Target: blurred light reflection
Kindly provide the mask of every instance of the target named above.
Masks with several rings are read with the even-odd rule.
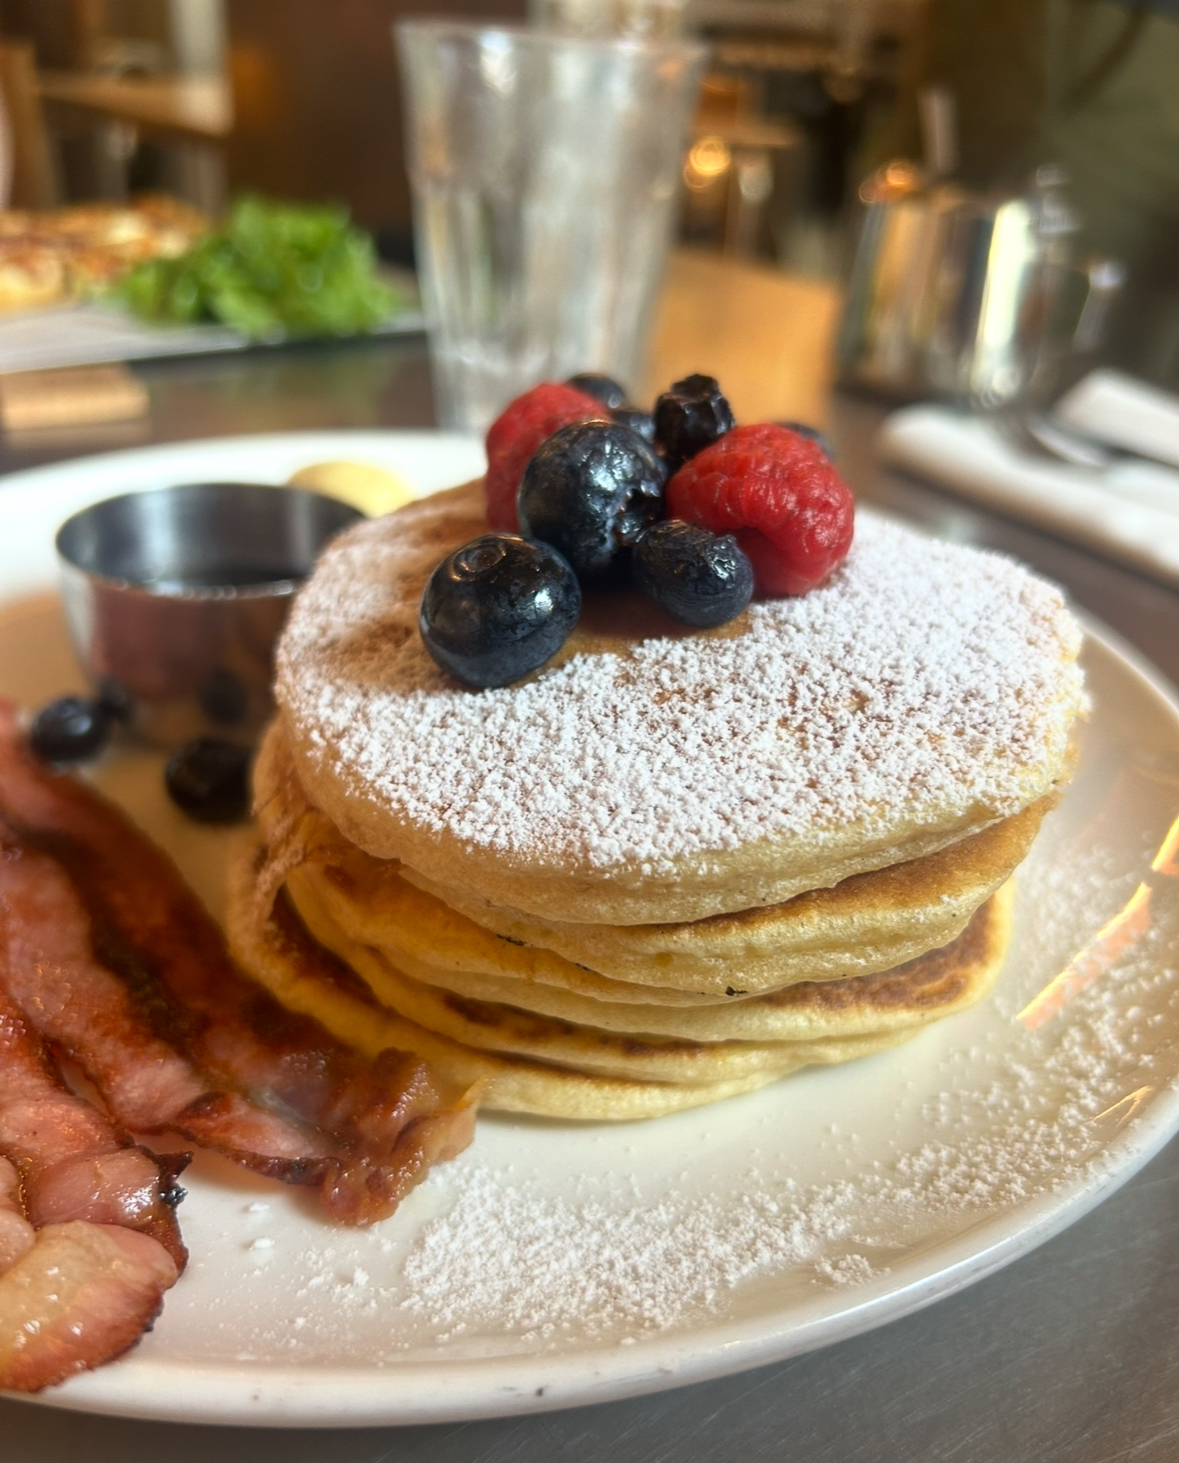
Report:
[[[1132,1118],[1139,1108],[1156,1089],[1148,1085],[1139,1088],[1123,1097],[1101,1112],[1089,1119],[1090,1124],[1095,1124],[1116,1115],[1116,1126],[1120,1126]]]
[[[1089,943],[1070,962],[1019,1014],[1018,1019],[1029,1029],[1036,1029],[1064,1008],[1083,990],[1107,972],[1119,957],[1136,944],[1149,927],[1151,889],[1146,883],[1140,885],[1122,910],[1103,926]]]
[[[1108,972],[1118,959],[1137,944],[1150,927],[1151,883],[1145,882],[1140,884],[1122,910],[1103,925],[1091,940],[1069,963],[1018,1015],[1017,1019],[1030,1030],[1037,1029],[1066,1007],[1083,990]],[[1150,866],[1153,874],[1169,877],[1179,877],[1179,816],[1173,822]]]

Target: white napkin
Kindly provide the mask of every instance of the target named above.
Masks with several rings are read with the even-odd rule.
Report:
[[[1138,458],[1117,458],[1104,468],[1082,468],[1023,451],[984,418],[936,405],[919,405],[898,410],[886,420],[876,443],[882,459],[1010,516],[1021,518],[1172,582],[1179,583],[1179,471]],[[1082,426],[1073,415],[1069,425]]]
[[[1051,415],[1066,426],[1106,444],[1179,467],[1179,399],[1120,373],[1102,369],[1091,372],[1055,403]]]

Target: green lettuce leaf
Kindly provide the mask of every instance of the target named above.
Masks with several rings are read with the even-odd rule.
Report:
[[[224,227],[208,233],[180,257],[149,261],[135,267],[114,291],[136,313],[150,320],[174,323],[219,322],[254,338],[347,335],[370,330],[394,313],[400,303],[397,293],[377,277],[375,252],[370,237],[351,225],[345,208],[273,202],[249,194],[235,201]]]

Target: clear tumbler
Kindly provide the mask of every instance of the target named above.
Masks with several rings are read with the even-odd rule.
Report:
[[[653,309],[674,225],[686,136],[705,51],[690,42],[573,37],[523,29],[423,19],[398,25],[419,267],[440,425],[482,431],[509,399],[537,382],[589,370],[606,372],[629,386],[641,378]]]

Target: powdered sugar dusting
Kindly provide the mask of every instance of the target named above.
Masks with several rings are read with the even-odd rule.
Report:
[[[539,1195],[476,1162],[459,1173],[448,1212],[427,1226],[406,1262],[404,1311],[437,1327],[436,1340],[447,1346],[498,1328],[531,1347],[559,1348],[572,1332],[589,1341],[636,1339],[731,1312],[757,1283],[816,1290],[886,1279],[894,1260],[937,1235],[948,1236],[1100,1170],[1112,1140],[1156,1083],[1174,1081],[1175,1032],[1160,1042],[1161,1013],[1174,993],[1178,972],[1155,963],[1159,948],[1153,941],[1107,985],[1088,994],[1059,1029],[1043,1034],[1024,1031],[1006,1008],[994,1014],[1004,1050],[1000,1061],[984,1050],[946,1048],[931,1079],[936,1092],[919,1103],[919,1139],[864,1161],[854,1131],[838,1136],[849,1170],[847,1178],[810,1185],[773,1172],[772,1156],[763,1149],[731,1192],[697,1176],[686,1191],[631,1205]]]
[[[496,1117],[481,1121],[473,1148],[434,1171],[390,1222],[357,1233],[295,1218],[289,1195],[236,1196],[222,1233],[202,1231],[222,1210],[195,1202],[184,1223],[195,1260],[145,1351],[180,1332],[186,1356],[219,1360],[227,1353],[301,1366],[350,1364],[374,1370],[375,1386],[417,1386],[415,1364],[443,1387],[469,1362],[515,1363],[508,1379],[530,1398],[547,1359],[644,1375],[690,1348],[733,1358],[748,1342],[797,1335],[803,1320],[842,1327],[877,1300],[896,1314],[952,1285],[957,1263],[982,1266],[1003,1244],[1020,1251],[1107,1191],[1166,1136],[1179,1114],[1179,878],[1157,854],[1179,809],[1179,720],[1094,640],[1086,659],[1097,710],[1082,730],[1079,772],[1017,875],[1017,919],[1010,960],[993,995],[976,1008],[932,1027],[909,1045],[833,1070],[802,1074],[746,1097],[649,1123],[564,1125]],[[1149,925],[1118,946],[1098,977],[1033,1030],[1019,1014],[1116,921],[1144,883],[1151,889]],[[187,1315],[185,1308],[205,1262],[214,1276]]]
[[[516,860],[543,855],[582,869],[668,872],[685,857],[854,824],[881,838],[916,807],[923,822],[954,818],[980,802],[1002,816],[1040,795],[1058,768],[1081,689],[1073,658],[1080,635],[1056,590],[1001,557],[923,538],[862,512],[851,556],[827,585],[801,598],[754,605],[747,633],[728,638],[653,639],[624,655],[581,655],[525,684],[475,693],[457,688],[432,664],[415,630],[417,595],[449,526],[458,541],[471,529],[469,501],[450,494],[357,529],[326,557],[297,603],[279,655],[279,699],[306,755],[349,797],[413,825]]]

